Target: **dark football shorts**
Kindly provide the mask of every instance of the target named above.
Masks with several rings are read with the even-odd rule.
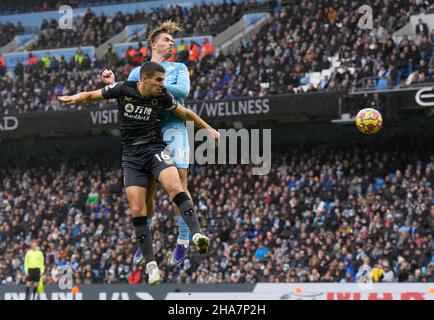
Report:
[[[27,280],[27,281],[32,282],[39,282],[40,280],[40,273],[41,273],[39,268],[29,268],[28,271],[29,276]]]
[[[167,145],[163,142],[162,143],[146,144],[136,145],[130,146],[124,149],[122,157],[122,164],[124,179],[124,187],[137,186],[146,188],[149,186],[150,180],[154,179],[158,181],[159,174],[165,169],[174,166],[174,162],[170,154],[166,149]]]

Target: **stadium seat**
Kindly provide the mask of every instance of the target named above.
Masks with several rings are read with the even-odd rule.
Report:
[[[385,79],[381,79],[376,82],[376,87],[375,85],[376,90],[386,90],[388,87],[388,81]]]
[[[300,79],[300,80],[299,84],[301,85],[305,85],[309,83],[309,78],[308,74],[304,74]]]
[[[317,88],[321,80],[321,73],[319,72],[312,72],[314,73],[309,73],[309,83],[310,83],[316,88]]]
[[[330,78],[331,78],[332,74],[333,71],[330,69],[325,69],[321,71],[321,78],[325,78],[326,76]]]

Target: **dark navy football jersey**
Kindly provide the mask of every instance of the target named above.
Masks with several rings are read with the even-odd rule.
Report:
[[[173,96],[164,88],[160,94],[156,96],[146,97],[142,96],[137,87],[138,81],[126,81],[124,82],[118,82],[107,86],[102,89],[102,94],[105,99],[116,99],[118,105],[120,129],[122,144],[124,148],[131,145],[160,142],[163,141],[159,123],[161,114],[163,110],[171,111],[176,108],[177,103]]]

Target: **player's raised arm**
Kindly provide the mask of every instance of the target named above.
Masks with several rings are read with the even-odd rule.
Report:
[[[98,90],[87,92],[81,92],[71,96],[60,96],[59,95],[58,100],[65,104],[70,105],[74,105],[85,104],[93,102],[100,101],[105,99],[102,94],[102,90],[100,89]]]
[[[108,69],[106,69],[102,72],[101,77],[101,81],[107,85],[109,85],[115,83],[115,76],[112,70]],[[132,70],[131,71],[127,80],[132,81],[139,81],[140,79],[140,67],[141,66],[137,67]]]
[[[210,134],[212,138],[218,142],[220,137],[220,136],[219,132],[214,129],[200,117],[195,113],[191,110],[185,107],[178,103],[176,103],[176,106],[171,109],[172,112],[185,121],[193,121],[196,127],[203,129],[207,129]]]
[[[107,85],[114,83],[115,83],[115,76],[112,70],[108,69],[105,69],[101,75],[101,81],[103,82]]]

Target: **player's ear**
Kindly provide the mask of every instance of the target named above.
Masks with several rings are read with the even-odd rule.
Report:
[[[156,47],[156,42],[158,35],[157,36],[154,40],[155,41],[152,41],[151,45],[151,49],[153,49],[153,51]]]

